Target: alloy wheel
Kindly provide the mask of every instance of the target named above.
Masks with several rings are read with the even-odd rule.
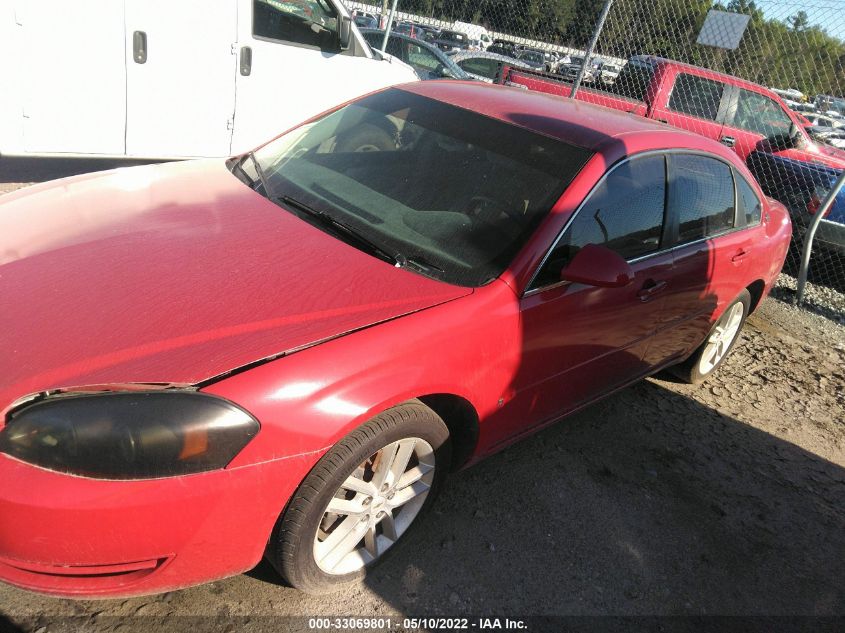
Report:
[[[433,482],[435,473],[434,449],[426,440],[411,437],[398,440],[383,447],[358,466],[341,485],[325,508],[314,542],[313,551],[315,560],[320,570],[333,575],[342,575],[356,571],[376,560],[400,538],[420,512]]]

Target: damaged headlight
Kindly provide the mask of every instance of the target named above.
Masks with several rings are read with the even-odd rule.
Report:
[[[159,391],[155,392],[124,392],[71,395],[45,399],[14,412],[0,433],[0,451],[25,462],[51,470],[99,479],[145,479],[192,474],[225,467],[259,431],[259,423],[244,410],[222,398],[191,391]]]

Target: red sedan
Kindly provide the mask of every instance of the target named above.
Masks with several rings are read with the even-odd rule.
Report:
[[[62,596],[119,596],[167,591],[244,572],[266,556],[291,585],[312,592],[331,590],[363,576],[431,504],[448,471],[468,465],[628,384],[668,366],[692,382],[704,379],[724,361],[747,316],[767,294],[784,260],[791,230],[785,207],[765,198],[736,154],[710,140],[612,110],[503,87],[457,82],[425,82],[372,94],[312,120],[243,157],[116,170],[42,184],[0,198],[0,412],[0,579],[19,587]]]

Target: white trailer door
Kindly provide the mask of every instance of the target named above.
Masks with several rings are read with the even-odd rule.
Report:
[[[287,129],[324,110],[360,95],[393,83],[408,81],[414,78],[413,73],[402,67],[391,68],[391,64],[373,59],[357,33],[353,32],[353,42],[349,50],[341,52],[333,45],[338,21],[338,10],[329,0],[238,0],[239,13],[238,42],[240,59],[237,80],[237,100],[232,154],[249,150],[273,138]]]
[[[22,68],[19,76],[22,93],[23,145],[27,153],[71,153],[120,155],[124,153],[125,105],[124,8],[122,0],[76,0],[72,2],[17,0],[15,7],[16,26],[22,31],[21,47],[6,53],[17,59]]]
[[[231,121],[234,112],[236,61],[233,47],[237,37],[237,7],[233,0],[126,0],[127,118],[126,145],[127,155],[148,157],[205,156],[229,156],[231,140]]]

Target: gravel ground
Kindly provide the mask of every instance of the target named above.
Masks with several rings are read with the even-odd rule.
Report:
[[[45,633],[70,622],[87,631],[147,629],[158,615],[173,628],[178,621],[233,631],[231,623],[280,623],[260,616],[347,615],[626,615],[845,615],[845,327],[839,322],[770,297],[748,321],[740,343],[716,376],[702,386],[681,385],[666,375],[648,379],[610,397],[470,469],[454,475],[432,511],[366,582],[334,596],[310,597],[283,586],[265,563],[245,575],[170,594],[125,600],[75,601],[47,598],[0,585],[0,608],[7,626]],[[784,278],[776,295],[788,298],[790,281]],[[172,616],[203,616],[203,620],[176,619]],[[835,316],[835,302],[826,311]]]

